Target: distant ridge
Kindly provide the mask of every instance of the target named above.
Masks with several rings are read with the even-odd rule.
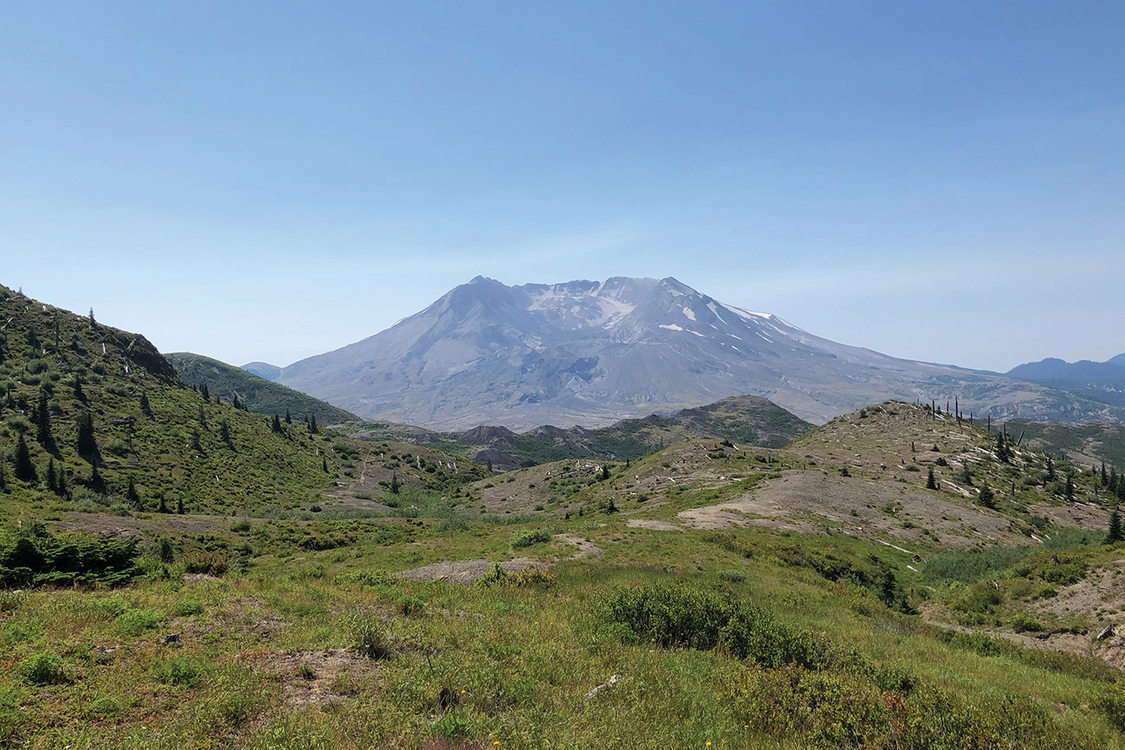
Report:
[[[255,361],[241,366],[242,369],[264,379],[271,381],[276,381],[281,373],[282,368],[268,363]]]
[[[183,381],[192,385],[206,384],[211,395],[219,397],[230,403],[237,397],[241,405],[249,411],[269,416],[276,414],[284,416],[288,413],[294,418],[302,419],[314,416],[320,426],[336,424],[360,419],[357,416],[320,400],[256,375],[249,371],[195,353],[171,353],[164,356],[172,364]]]
[[[764,397],[810,422],[821,423],[835,416],[883,399],[958,401],[964,410],[995,416],[1075,421],[1125,417],[1125,406],[1116,407],[1042,385],[1020,382],[997,374],[905,360],[817,337],[771,314],[752,312],[714,300],[673,278],[658,279],[615,277],[606,280],[510,286],[479,276],[388,329],[354,344],[283,367],[276,380],[366,418],[408,423],[446,432],[497,423],[518,431],[541,425],[599,427],[627,418],[703,405],[730,396],[748,394]]]

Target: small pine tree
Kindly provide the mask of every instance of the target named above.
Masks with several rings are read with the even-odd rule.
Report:
[[[1073,502],[1075,498],[1075,489],[1072,477],[1069,473],[1066,478],[1065,488],[1064,491],[1066,500]]]
[[[94,309],[91,307],[88,314],[88,319],[90,327],[96,329],[97,327],[97,323],[95,318]]]
[[[205,381],[200,384],[199,390],[205,402],[209,402],[210,398],[209,389]]]
[[[190,449],[202,454],[203,450],[200,440],[200,435],[198,429],[193,428],[190,439]]]
[[[288,424],[292,424],[292,420],[291,415],[289,409],[286,409],[285,419],[285,423]]]
[[[392,494],[399,494],[401,484],[397,476],[397,472],[393,472],[392,479],[389,487]]]
[[[77,400],[83,403],[87,403],[87,398],[82,388],[82,382],[80,378],[76,377],[73,385],[74,396]]]
[[[142,392],[140,400],[140,407],[142,412],[146,417],[151,418],[153,417],[151,406],[146,393]]]
[[[979,489],[978,500],[982,506],[991,509],[995,509],[996,507],[994,494],[987,484],[985,484]]]
[[[600,480],[604,481],[610,479],[610,472],[608,464],[603,464],[601,468],[600,475]]]
[[[76,446],[78,454],[89,461],[94,462],[96,459],[98,451],[94,431],[93,417],[89,411],[85,411],[78,417],[77,428],[77,437]]]
[[[56,484],[56,491],[59,496],[65,498],[69,495],[69,490],[67,476],[63,468],[61,466],[58,470]]]
[[[312,434],[318,434],[319,431],[315,414],[310,416],[309,423],[309,432]]]
[[[242,406],[237,394],[234,394],[233,398],[232,403],[233,408],[241,410]]]
[[[329,473],[329,471],[326,460],[326,457],[322,457],[322,469],[324,473]]]
[[[130,477],[128,483],[127,489],[124,497],[132,504],[135,510],[143,510],[143,508],[139,494],[136,489],[132,477]]]
[[[184,505],[182,496],[177,498],[177,515],[184,515],[185,513]]]
[[[965,484],[971,486],[973,485],[973,479],[972,472],[967,462],[964,466],[960,476],[961,481]]]
[[[50,453],[57,454],[58,449],[51,431],[50,415],[48,405],[47,393],[41,390],[36,410],[36,418],[38,429],[37,439],[41,446]]]
[[[167,500],[162,492],[159,496],[158,512],[162,514],[168,513]]]
[[[102,478],[98,469],[97,462],[91,464],[91,475],[87,485],[92,491],[104,494],[105,488],[104,480]]]
[[[1055,469],[1054,463],[1050,455],[1046,456],[1046,461],[1047,481],[1055,481],[1057,477]]]
[[[277,414],[274,414],[272,419],[271,426],[272,432],[280,434],[283,430],[280,420]]]
[[[46,473],[47,490],[53,493],[57,493],[57,477],[54,460],[52,457],[49,461]]]
[[[1113,544],[1125,540],[1122,530],[1121,517],[1118,509],[1116,505],[1110,515],[1107,536],[1105,542],[1107,544]]]
[[[30,457],[30,453],[22,432],[18,439],[15,460],[14,474],[17,479],[34,484],[38,481],[37,473]]]
[[[233,445],[230,426],[229,422],[225,419],[223,419],[220,424],[220,438],[229,448],[233,449]]]
[[[171,541],[166,538],[161,538],[159,545],[159,559],[164,563],[168,564],[173,563],[175,559],[174,550]]]
[[[202,427],[207,428],[207,423],[205,411],[203,405],[199,405],[198,418],[199,423]]]
[[[932,466],[928,472],[926,487],[927,489],[934,490],[938,489],[934,473]]]

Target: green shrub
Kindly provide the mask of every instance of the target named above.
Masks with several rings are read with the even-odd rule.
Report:
[[[746,579],[746,575],[744,571],[736,569],[726,569],[718,571],[718,579],[733,583],[738,583],[742,582]]]
[[[552,536],[549,530],[540,528],[521,531],[514,535],[511,544],[512,548],[525,548],[536,544],[550,541]]]
[[[638,642],[649,641],[663,647],[682,647],[706,650],[721,646],[733,655],[770,666],[792,663],[813,667],[823,665],[833,658],[827,644],[807,633],[796,631],[778,623],[769,615],[726,594],[682,586],[652,586],[625,591],[604,599],[600,606],[603,621],[627,625]]]
[[[130,609],[129,604],[122,598],[116,596],[92,600],[91,607],[96,615],[103,619],[115,619]]]
[[[422,600],[408,596],[404,596],[399,601],[400,610],[403,615],[410,616],[422,613],[426,609],[426,604]]]
[[[392,641],[383,623],[374,615],[357,609],[352,611],[344,620],[344,625],[348,634],[352,648],[372,659],[384,659],[390,657],[392,650]]]
[[[195,686],[200,682],[202,674],[202,665],[194,659],[189,657],[174,657],[167,660],[161,665],[159,677],[162,682],[169,685],[191,687]]]
[[[182,599],[177,601],[174,607],[174,612],[179,616],[192,616],[200,614],[204,611],[204,607],[199,601],[187,599]]]
[[[1013,630],[1018,633],[1031,632],[1038,632],[1043,630],[1043,626],[1036,620],[1032,617],[1024,613],[1020,613],[1013,616],[1009,622]]]
[[[45,652],[37,652],[20,662],[18,669],[19,674],[30,683],[41,685],[63,683],[66,679],[61,659],[56,654]]]
[[[142,609],[129,609],[117,618],[115,624],[115,631],[124,636],[134,637],[157,626],[161,618],[161,613]]]
[[[90,702],[86,709],[86,714],[88,718],[95,719],[105,719],[110,718],[118,714],[120,710],[120,706],[118,700],[111,696],[99,696]]]
[[[226,573],[229,568],[229,562],[226,555],[218,552],[208,551],[195,551],[183,556],[185,572],[193,574],[206,574],[220,577]]]

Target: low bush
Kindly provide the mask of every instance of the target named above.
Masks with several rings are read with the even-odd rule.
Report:
[[[159,676],[161,681],[168,685],[192,687],[197,685],[201,681],[203,669],[201,664],[196,660],[190,657],[174,657],[167,660],[161,665]]]
[[[18,669],[19,675],[32,684],[41,685],[64,683],[66,679],[61,659],[56,654],[45,652],[36,652],[19,663]]]
[[[521,531],[514,535],[511,544],[512,548],[525,548],[533,545],[550,541],[552,536],[550,531],[541,528]]]

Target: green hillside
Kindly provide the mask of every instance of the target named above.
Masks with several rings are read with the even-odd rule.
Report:
[[[164,355],[172,365],[183,382],[196,386],[206,385],[210,396],[216,396],[229,403],[234,403],[236,399],[246,410],[268,416],[289,414],[295,419],[314,417],[320,426],[336,424],[360,419],[354,415],[320,400],[257,376],[243,369],[201,355],[190,353],[173,353]]]
[[[1125,425],[1115,422],[1095,422],[1076,424],[1069,424],[1020,420],[1010,420],[1007,424],[1010,432],[1015,436],[1022,436],[1025,441],[1042,449],[1069,456],[1075,460],[1087,463],[1104,461],[1118,466],[1125,466]]]

